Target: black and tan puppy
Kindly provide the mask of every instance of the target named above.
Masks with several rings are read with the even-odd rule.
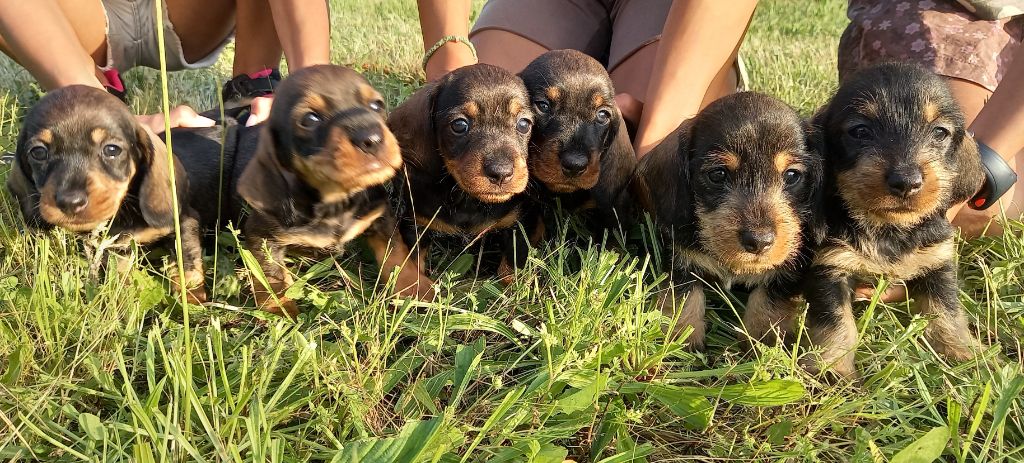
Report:
[[[7,180],[7,187],[18,201],[26,223],[33,228],[59,227],[78,232],[90,231],[111,220],[109,231],[146,245],[174,234],[174,224],[169,165],[164,144],[138,122],[129,109],[120,100],[104,91],[86,86],[70,86],[49,92],[28,113],[18,140],[14,164]],[[186,283],[194,303],[205,299],[197,212],[184,205],[180,214]],[[177,193],[183,205],[189,189],[187,176],[176,159],[174,164]]]
[[[529,160],[530,176],[538,182],[539,196],[542,203],[551,204],[556,197],[567,210],[595,209],[597,225],[610,229],[622,222],[629,224],[632,213],[629,188],[636,166],[636,158],[623,120],[614,100],[615,92],[609,75],[601,64],[589,56],[576,50],[557,50],[542,54],[526,67],[520,74],[529,92],[535,115],[535,125],[532,132]]]
[[[835,96],[814,120],[824,138],[829,180],[832,189],[827,201],[828,239],[816,252],[806,295],[809,303],[808,325],[811,341],[825,348],[821,361],[839,375],[854,376],[854,350],[857,333],[851,307],[853,279],[882,275],[905,281],[917,312],[934,317],[926,329],[925,336],[936,350],[957,361],[971,357],[974,342],[958,298],[954,232],[944,213],[952,206],[968,199],[982,185],[983,175],[976,144],[966,132],[964,118],[945,81],[931,73],[911,65],[886,64],[861,71],[843,83]]]
[[[256,289],[258,303],[269,312],[296,314],[296,304],[283,296],[292,281],[284,266],[284,258],[289,249],[339,253],[345,244],[364,233],[382,268],[402,267],[396,286],[402,292],[429,291],[429,282],[421,286],[413,267],[403,268],[399,259],[408,256],[408,250],[399,242],[392,253],[389,240],[397,225],[385,186],[403,164],[398,145],[385,123],[386,109],[379,93],[358,72],[339,66],[321,65],[302,69],[288,76],[277,90],[269,120],[260,126],[239,129],[236,154],[229,161],[237,181],[230,182],[229,189],[239,195],[228,199],[229,208],[237,208],[243,201],[252,208],[242,227],[248,248],[258,259],[275,296],[260,288]],[[195,202],[213,203],[210,191],[217,182],[217,153],[193,148],[184,162],[196,184],[204,184],[205,196],[193,196]],[[197,152],[205,151],[205,159]]]
[[[728,96],[716,101],[680,127],[639,162],[636,193],[644,207],[652,213],[666,245],[666,262],[671,262],[676,295],[685,298],[676,330],[691,325],[690,347],[703,347],[705,299],[703,285],[744,284],[752,288],[743,319],[749,337],[762,340],[777,332],[788,333],[799,297],[802,271],[809,261],[809,246],[821,232],[813,214],[822,188],[822,157],[808,147],[804,123],[793,109],[769,96],[748,92]]]
[[[525,207],[524,191],[528,184],[527,147],[533,122],[527,91],[519,77],[498,67],[478,64],[453,71],[438,81],[421,88],[391,114],[388,123],[400,143],[406,174],[396,179],[396,186],[400,191],[402,234],[408,244],[416,243],[418,226],[437,233],[472,238],[494,231],[500,232],[504,251],[503,268],[508,269],[516,245],[514,227]],[[517,251],[525,255],[525,246]]]

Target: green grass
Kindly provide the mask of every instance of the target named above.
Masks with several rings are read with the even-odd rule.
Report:
[[[981,461],[1024,460],[1024,350],[1024,287],[1019,276],[1024,257],[1020,222],[1007,223],[1015,234],[965,243],[961,251],[962,300],[988,350],[975,361],[953,366],[936,355],[920,335],[927,321],[910,315],[906,303],[858,305],[860,385],[829,386],[798,368],[797,358],[814,353],[763,347],[748,355],[737,342],[742,297],[712,297],[707,353],[691,354],[664,340],[653,302],[662,273],[652,260],[587,244],[564,232],[536,251],[510,288],[475,276],[474,256],[444,255],[443,299],[435,304],[394,303],[370,287],[376,269],[358,245],[346,256],[293,262],[299,284],[292,291],[307,310],[295,323],[257,313],[248,295],[248,275],[230,232],[223,233],[216,268],[207,260],[219,304],[188,310],[189,330],[184,329],[185,314],[168,293],[159,257],[127,249],[121,271],[94,272],[95,264],[81,252],[89,246],[64,233],[24,234],[15,204],[5,193],[0,200],[0,461],[536,461],[878,461]],[[845,1],[762,1],[743,50],[755,89],[770,92],[809,114],[835,86],[835,47],[843,25]],[[419,43],[414,2],[333,0],[334,61],[362,69],[395,105],[419,84]],[[0,149],[12,149],[24,109],[38,98],[29,76],[7,60],[0,67]],[[213,69],[173,74],[170,79],[171,102],[210,108],[229,67],[226,57]],[[133,107],[141,113],[159,109],[159,74],[149,69],[128,72]]]

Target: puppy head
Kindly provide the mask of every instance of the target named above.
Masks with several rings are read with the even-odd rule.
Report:
[[[527,92],[520,78],[505,70],[484,63],[456,69],[428,90],[432,94],[430,110],[419,116],[430,114],[433,139],[447,169],[463,191],[484,202],[491,203],[503,202],[525,190],[528,181],[527,158],[528,143],[533,123]]]
[[[699,245],[737,274],[757,274],[784,264],[798,253],[822,185],[822,158],[815,151],[809,150],[805,128],[799,116],[792,108],[769,96],[747,92],[725,97],[711,104],[696,117],[682,145],[689,155],[685,169],[697,224]]]
[[[318,65],[296,71],[286,78],[277,90],[269,119],[262,132],[256,159],[248,165],[239,184],[239,193],[254,207],[261,210],[271,210],[283,201],[282,195],[287,189],[288,178],[292,177],[316,191],[324,202],[341,201],[355,193],[390,180],[403,164],[397,142],[385,122],[385,105],[380,94],[359,74],[348,68],[332,65]]]
[[[144,218],[151,226],[166,227],[173,223],[168,164],[163,144],[147,129],[140,125],[130,111],[120,100],[99,89],[77,85],[50,91],[27,114],[18,142],[14,166],[8,178],[8,188],[18,200],[27,223],[32,226],[54,225],[74,231],[87,231],[114,217],[127,197],[138,206]]]
[[[891,63],[862,70],[842,85],[836,95],[816,119],[824,133],[827,156],[836,181],[838,193],[855,219],[867,225],[891,225],[910,227],[933,215],[969,198],[981,185],[983,178],[976,144],[965,132],[964,117],[943,79],[916,66]]]
[[[587,55],[574,50],[558,50],[545,53],[533,61],[521,74],[530,94],[536,121],[531,137],[530,158],[530,173],[557,194],[593,188],[601,175],[601,157],[608,150],[620,129],[626,130],[614,102],[615,93],[610,77],[602,65]]]

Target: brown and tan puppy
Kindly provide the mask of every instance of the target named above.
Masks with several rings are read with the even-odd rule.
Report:
[[[822,156],[808,146],[804,124],[795,110],[767,95],[745,92],[720,98],[681,126],[638,163],[637,194],[643,206],[651,212],[665,243],[665,262],[671,262],[673,283],[679,300],[683,301],[677,331],[691,325],[690,347],[703,348],[705,329],[705,305],[704,286],[743,284],[752,288],[742,320],[750,338],[771,341],[775,333],[788,334],[798,307],[803,271],[810,260],[810,247],[822,233],[815,214],[822,187]]]
[[[574,50],[555,50],[543,54],[530,63],[520,74],[530,94],[535,116],[535,124],[531,137],[529,164],[530,175],[538,183],[536,195],[543,206],[553,207],[556,200],[568,211],[592,210],[597,227],[608,229],[624,224],[627,229],[632,222],[633,201],[629,193],[629,185],[633,178],[636,166],[636,158],[623,119],[615,104],[615,91],[608,73],[600,63],[584,53]]]
[[[284,291],[293,283],[284,266],[284,256],[290,251],[340,252],[346,243],[364,234],[382,269],[401,268],[395,288],[408,295],[430,290],[430,280],[421,280],[412,266],[404,267],[402,261],[409,253],[402,242],[389,243],[397,225],[386,187],[402,164],[398,144],[385,122],[386,108],[379,93],[358,73],[342,66],[320,65],[302,69],[289,75],[277,90],[268,122],[253,129],[242,129],[234,170],[241,173],[234,188],[251,210],[243,225],[247,246],[257,257],[273,293],[257,288],[258,303],[270,312],[296,314],[296,303],[284,297]],[[258,144],[252,149],[252,130],[258,131]]]
[[[388,123],[399,141],[405,164],[405,175],[396,178],[396,187],[400,192],[400,215],[403,238],[410,246],[418,240],[417,228],[422,227],[432,233],[475,239],[486,233],[496,232],[500,235],[504,251],[501,273],[508,274],[513,257],[525,256],[527,246],[517,247],[515,227],[526,205],[524,191],[528,183],[527,147],[533,122],[527,91],[519,77],[498,67],[479,64],[458,69],[417,91],[391,114]],[[427,240],[419,244],[425,252]]]
[[[49,92],[28,113],[18,140],[14,164],[7,180],[7,187],[18,201],[26,223],[33,228],[61,227],[76,232],[88,232],[110,221],[110,233],[130,237],[140,244],[153,243],[174,234],[174,216],[168,159],[164,144],[138,122],[126,105],[103,90],[77,84]],[[188,179],[176,157],[174,165],[177,195],[182,205],[180,216],[186,285],[193,303],[205,300],[198,214],[185,204],[189,187]]]
[[[935,350],[957,361],[972,357],[975,344],[958,298],[954,230],[944,214],[953,205],[964,202],[979,189],[984,179],[976,142],[966,133],[963,115],[943,79],[914,65],[884,64],[861,71],[842,84],[834,98],[815,116],[815,125],[823,137],[831,189],[826,204],[828,239],[817,249],[807,288],[809,334],[812,342],[824,348],[821,362],[843,377],[855,375],[854,354],[857,332],[852,312],[852,285],[856,280],[873,279],[879,275],[905,281],[916,311],[933,317],[924,334]]]

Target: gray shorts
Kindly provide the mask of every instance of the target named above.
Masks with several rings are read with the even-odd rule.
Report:
[[[104,69],[112,68],[122,72],[137,66],[142,66],[159,69],[160,63],[154,0],[101,0],[106,14],[107,47],[107,62]],[[210,54],[197,62],[189,63],[185,60],[180,40],[170,21],[165,2],[163,2],[163,23],[167,70],[172,71],[207,67],[215,63],[224,47],[234,38],[229,36]]]

